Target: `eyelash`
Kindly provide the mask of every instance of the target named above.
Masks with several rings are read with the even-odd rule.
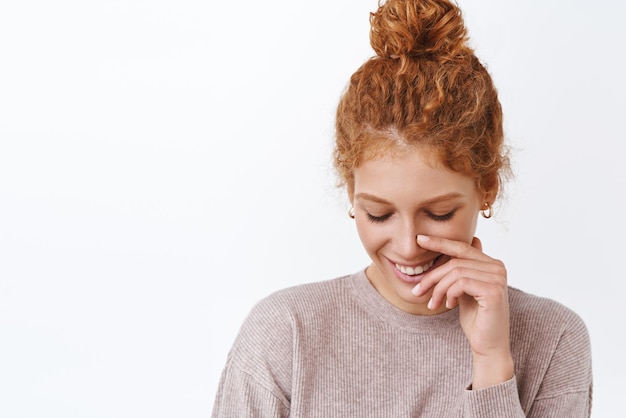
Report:
[[[391,215],[392,214],[388,214],[381,216],[374,216],[368,213],[367,212],[367,217],[370,222],[375,223],[381,223],[387,220]]]
[[[456,211],[452,211],[448,213],[443,215],[437,215],[426,211],[427,216],[433,220],[437,222],[443,222],[448,221],[453,218]],[[381,216],[375,216],[367,213],[367,217],[370,222],[375,223],[381,223],[386,221],[392,215],[391,213]]]
[[[452,211],[448,213],[443,215],[436,215],[432,213],[428,212],[427,211],[427,216],[433,220],[439,222],[444,222],[450,220],[454,215],[456,211]]]

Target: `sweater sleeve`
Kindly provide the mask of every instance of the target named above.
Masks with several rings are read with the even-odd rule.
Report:
[[[266,387],[235,365],[228,363],[222,375],[211,418],[242,417],[269,417],[289,417],[289,403],[271,387]]]
[[[526,417],[522,409],[518,394],[516,377],[513,378],[500,384],[476,390],[469,389],[465,391],[463,416],[467,418],[503,418]]]
[[[213,418],[232,417],[289,417],[292,363],[292,331],[291,316],[287,309],[280,302],[271,297],[260,302],[253,309],[245,320],[231,349],[219,384],[212,415]]]

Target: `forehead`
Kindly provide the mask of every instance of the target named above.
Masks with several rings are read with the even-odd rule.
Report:
[[[443,194],[456,193],[469,198],[475,197],[476,191],[473,179],[444,167],[435,152],[425,147],[413,147],[400,151],[387,152],[362,162],[354,171],[354,195],[361,193],[374,195],[389,201],[412,198],[427,200]]]

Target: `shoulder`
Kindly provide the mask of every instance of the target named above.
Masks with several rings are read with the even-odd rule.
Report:
[[[531,333],[546,333],[559,335],[566,331],[572,331],[586,335],[587,331],[584,323],[580,316],[571,309],[556,301],[548,298],[542,297],[527,293],[515,288],[509,287],[509,297],[511,320],[511,326],[524,332]]]
[[[353,276],[347,275],[335,279],[303,284],[279,290],[260,300],[253,308],[248,319],[256,318],[266,322],[277,320],[285,321],[289,318],[312,315],[316,316],[332,310],[345,304],[346,300],[350,298],[350,291],[347,285]]]
[[[290,386],[294,342],[300,337],[301,329],[327,317],[332,317],[336,307],[341,306],[341,301],[346,299],[348,291],[346,281],[352,276],[345,276],[336,279],[300,285],[277,291],[262,299],[253,307],[242,325],[229,353],[228,364],[268,388],[279,387],[281,393],[287,393]]]
[[[281,341],[289,347],[295,330],[313,321],[318,322],[328,316],[332,317],[339,307],[346,305],[346,301],[350,298],[350,291],[347,283],[353,276],[344,276],[335,279],[304,284],[279,290],[263,298],[251,309],[240,330],[238,340],[254,341],[256,345],[267,345],[274,346]]]
[[[590,348],[588,331],[584,322],[580,316],[572,310],[558,302],[551,299],[530,294],[514,288],[509,288],[511,336],[513,344],[528,346],[533,342],[544,350],[550,347],[552,350],[556,350],[557,346],[572,345],[571,349],[588,352]]]

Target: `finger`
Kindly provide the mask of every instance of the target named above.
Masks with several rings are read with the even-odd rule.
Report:
[[[467,269],[455,269],[446,276],[434,287],[431,298],[428,305],[429,309],[436,309],[443,303],[445,299],[448,299],[447,307],[450,308],[456,305],[456,298],[461,295],[454,292],[450,294],[450,289],[474,289],[474,292],[482,286],[493,286],[498,288],[502,288],[506,286],[502,281],[501,276],[497,274],[480,272],[475,270]],[[466,293],[473,297],[480,296],[478,293]]]
[[[482,252],[482,245],[478,239],[472,241],[473,246],[465,242],[438,237],[422,235],[417,235],[417,241],[418,245],[423,248],[428,250],[445,254],[454,257],[459,258],[485,260],[491,260],[491,258]]]
[[[471,260],[455,258],[427,272],[422,278],[420,282],[414,289],[413,293],[417,296],[427,293],[429,290],[452,272],[456,270],[455,276],[463,277],[465,270],[474,270],[486,274],[492,274],[495,279],[506,284],[506,278],[507,274],[505,266],[501,261],[497,260],[484,261],[480,260]],[[486,275],[485,277],[480,280],[490,280]]]
[[[454,271],[456,271],[453,277],[463,277],[465,270],[474,270],[486,274],[491,274],[503,276],[506,282],[506,270],[501,262],[491,262],[460,259],[454,258],[431,270],[426,273],[412,291],[414,295],[419,296],[425,294],[433,287]]]
[[[508,304],[507,288],[493,283],[476,280],[463,279],[455,282],[448,288],[445,295],[446,299],[446,307],[451,309],[457,305],[460,298],[466,295],[474,299],[479,307],[487,309]]]
[[[481,240],[477,237],[473,237],[473,239],[471,245],[472,247],[476,248],[480,251],[482,252],[483,250],[482,244]]]

